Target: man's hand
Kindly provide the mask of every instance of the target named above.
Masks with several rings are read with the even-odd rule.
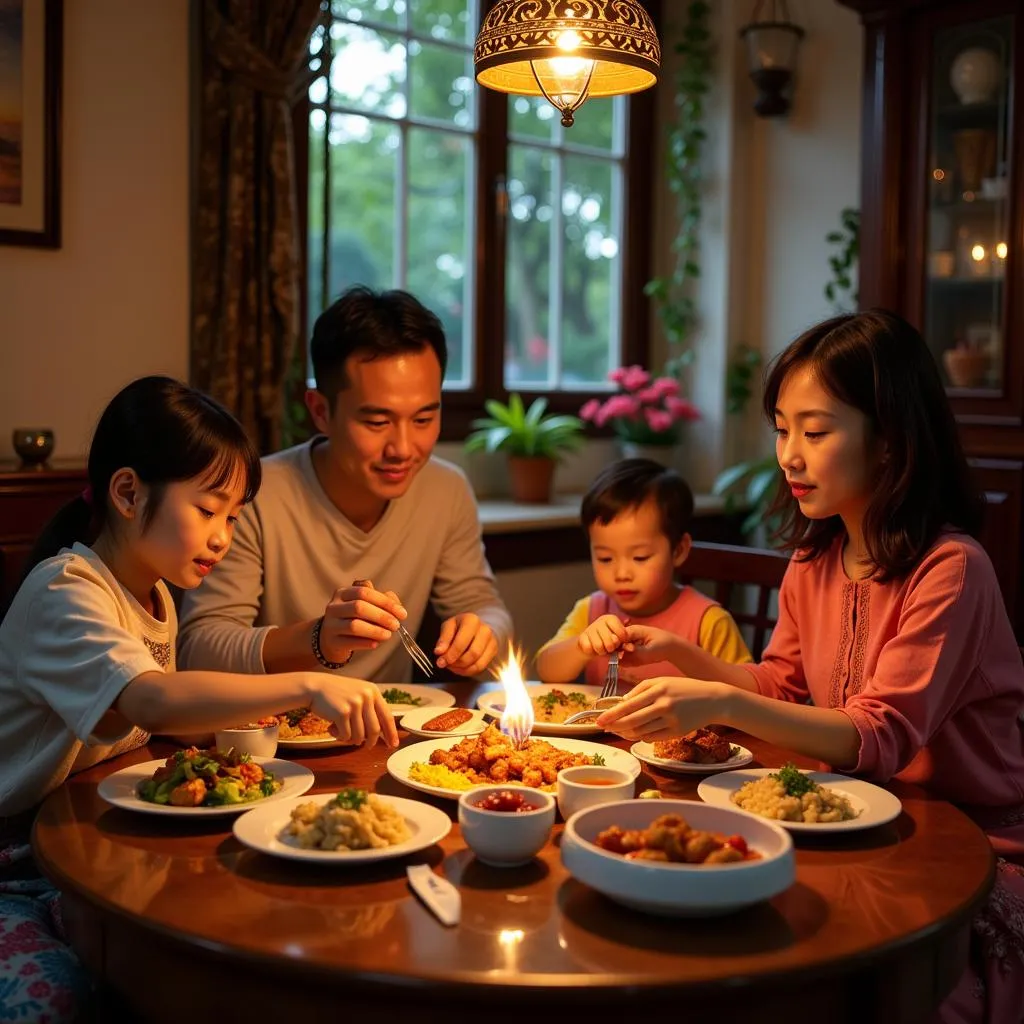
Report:
[[[370,581],[360,581],[360,585],[344,587],[337,590],[326,606],[320,634],[320,649],[328,661],[343,662],[353,651],[371,649],[390,639],[407,613],[394,592],[381,592],[375,589]]]
[[[448,668],[457,675],[474,676],[484,671],[497,653],[497,640],[490,626],[484,622],[474,613],[462,613],[448,619],[442,624],[438,641],[434,649],[438,668]]]

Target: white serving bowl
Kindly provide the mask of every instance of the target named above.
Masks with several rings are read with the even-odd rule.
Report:
[[[685,800],[630,800],[593,807],[576,813],[566,824],[561,841],[562,864],[578,880],[629,908],[664,916],[696,917],[719,915],[765,900],[787,889],[795,881],[795,862],[792,839],[787,831],[776,824],[742,811]],[[594,845],[598,834],[614,824],[624,829],[646,829],[659,815],[677,813],[696,829],[743,836],[749,848],[761,854],[761,859],[724,864],[676,864],[628,859]]]
[[[239,727],[217,730],[215,734],[215,744],[218,750],[226,751],[233,747],[237,752],[260,757],[273,757],[277,750],[279,735],[279,724],[249,727]]]
[[[464,840],[480,861],[494,867],[514,867],[526,864],[541,850],[547,841],[555,818],[555,800],[552,794],[528,787],[505,784],[476,787],[462,793],[459,799],[458,819]],[[486,810],[476,805],[490,794],[507,790],[518,792],[538,809],[524,812]]]
[[[635,791],[635,778],[623,771],[603,766],[579,765],[559,770],[557,777],[557,804],[562,817],[567,820],[578,811],[594,806],[631,799]]]

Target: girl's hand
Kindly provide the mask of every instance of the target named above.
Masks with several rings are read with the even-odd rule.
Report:
[[[388,747],[397,747],[399,741],[395,721],[379,689],[371,683],[359,679],[334,677],[324,673],[309,673],[312,696],[310,710],[334,724],[339,741],[371,747],[382,737]]]
[[[587,658],[609,655],[620,648],[628,639],[627,626],[614,614],[605,614],[594,621],[577,638],[578,649]]]
[[[726,720],[726,703],[735,693],[735,689],[723,683],[684,678],[662,677],[642,681],[627,694],[621,702],[601,715],[594,724],[629,739],[653,742],[684,735],[710,722]]]
[[[621,662],[622,666],[647,664],[660,661],[672,661],[671,655],[680,643],[680,639],[676,634],[664,629],[645,625],[631,624],[626,627],[626,641]]]

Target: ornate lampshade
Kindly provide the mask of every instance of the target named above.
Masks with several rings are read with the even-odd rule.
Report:
[[[758,115],[764,117],[784,116],[790,110],[790,99],[787,93],[795,69],[798,45],[804,34],[804,29],[788,20],[788,11],[785,0],[771,0],[767,20],[759,20],[763,0],[758,0],[753,9],[752,21],[740,30],[740,36],[747,44],[750,76],[758,90],[754,108]]]
[[[660,63],[660,46],[652,20],[639,0],[499,0],[485,16],[475,44],[474,59],[477,80],[484,86],[505,93],[545,96],[561,113],[563,126],[572,126],[575,112],[588,96],[608,96],[638,92],[655,84]]]

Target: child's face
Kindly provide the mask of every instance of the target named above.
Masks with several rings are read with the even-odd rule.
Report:
[[[839,514],[847,525],[860,523],[872,492],[872,481],[881,456],[880,445],[873,441],[868,418],[861,412],[829,395],[809,368],[798,367],[789,374],[781,388],[775,413],[777,458],[803,514],[811,519],[821,519]]]
[[[593,571],[598,587],[616,602],[625,613],[640,617],[656,613],[668,605],[674,597],[673,582],[674,569],[684,560],[689,549],[690,538],[687,534],[674,552],[667,536],[662,532],[660,511],[652,499],[635,508],[626,509],[606,524],[596,521],[589,528]]]
[[[162,502],[143,532],[140,527],[133,540],[133,549],[138,559],[149,572],[185,589],[196,588],[227,552],[231,542],[235,523],[241,509],[244,492],[242,473],[238,472],[228,484],[212,489],[208,481],[198,479],[168,484],[165,488]]]

